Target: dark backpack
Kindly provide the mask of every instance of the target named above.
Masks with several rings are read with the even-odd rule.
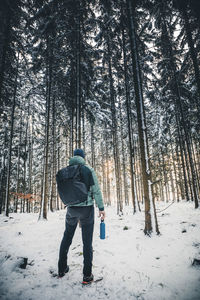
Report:
[[[87,201],[88,193],[89,188],[87,186],[84,182],[82,177],[81,174],[81,168],[85,167],[81,165],[71,165],[73,166],[68,166],[58,171],[56,175],[57,186],[59,195],[63,203],[68,206],[78,204]],[[88,168],[87,169],[91,172]]]

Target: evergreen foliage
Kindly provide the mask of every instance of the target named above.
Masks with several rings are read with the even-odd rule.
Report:
[[[199,171],[200,79],[199,62],[200,44],[199,33],[200,27],[199,2],[195,0],[145,0],[141,1],[121,0],[94,0],[90,1],[70,0],[20,0],[16,1],[2,0],[0,6],[0,154],[0,212],[40,212],[40,217],[46,219],[48,208],[52,211],[63,208],[56,190],[55,174],[61,167],[65,166],[74,149],[82,147],[85,151],[87,160],[96,170],[102,187],[105,203],[109,206],[113,201],[117,203],[117,214],[123,214],[123,205],[132,205],[134,214],[145,202],[145,233],[150,234],[153,229],[159,233],[155,210],[156,201],[167,201],[193,200],[197,209],[199,205]],[[155,217],[155,223],[151,218]]]

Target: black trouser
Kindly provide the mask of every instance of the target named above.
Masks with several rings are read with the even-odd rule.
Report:
[[[92,265],[93,253],[92,244],[94,224],[94,207],[92,206],[77,207],[69,207],[67,212],[66,219],[66,227],[63,238],[61,242],[59,255],[58,268],[58,272],[64,272],[67,266],[67,256],[69,248],[72,242],[72,241],[77,225],[79,219],[81,223],[82,232],[83,250],[84,263],[83,272],[84,276],[90,276],[92,271]]]

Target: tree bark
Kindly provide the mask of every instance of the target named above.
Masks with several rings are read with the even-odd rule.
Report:
[[[143,186],[144,190],[145,212],[145,224],[144,233],[150,235],[153,229],[152,226],[152,220],[151,207],[155,218],[155,224],[157,233],[159,233],[158,227],[156,223],[156,213],[154,203],[152,196],[151,178],[149,164],[148,142],[147,137],[147,131],[145,121],[144,105],[143,98],[141,78],[139,61],[138,56],[138,52],[136,39],[136,35],[134,21],[133,8],[131,0],[126,0],[128,12],[129,20],[129,28],[131,47],[132,66],[133,72],[133,76],[135,95],[135,99],[137,115],[138,130],[139,138],[140,149],[142,168]]]
[[[122,38],[123,56],[124,74],[125,78],[125,82],[126,100],[127,122],[128,128],[128,133],[129,149],[130,169],[131,187],[131,191],[133,207],[133,211],[135,214],[136,210],[136,203],[135,199],[136,187],[134,183],[134,157],[133,147],[131,130],[130,105],[130,89],[128,79],[128,74],[127,59],[125,43],[125,39],[124,28],[123,19],[124,15],[122,6],[121,5],[122,27]]]
[[[10,133],[9,146],[8,163],[7,180],[6,189],[5,208],[5,212],[6,216],[9,216],[10,195],[10,183],[11,167],[12,147],[13,137],[14,127],[14,123],[15,115],[14,117],[16,104],[17,86],[18,70],[19,56],[19,54],[17,60],[17,65],[15,79],[14,92],[13,96],[13,100],[11,116],[11,124]]]
[[[48,173],[49,153],[49,139],[50,119],[50,109],[51,95],[52,75],[52,55],[51,50],[52,52],[51,46],[49,42],[49,37],[47,37],[47,74],[46,89],[47,87],[46,96],[46,114],[45,135],[45,140],[44,161],[44,178],[42,198],[42,204],[39,219],[47,219],[47,215],[48,197],[49,192],[48,187]]]

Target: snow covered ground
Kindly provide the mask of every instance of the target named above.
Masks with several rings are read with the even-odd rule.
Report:
[[[65,211],[49,213],[48,221],[38,221],[38,214],[11,214],[9,218],[0,215],[0,299],[5,300],[33,300],[68,299],[73,300],[114,299],[127,300],[132,299],[159,300],[163,299],[172,300],[200,300],[200,266],[191,266],[194,258],[200,259],[200,210],[195,210],[193,203],[183,203],[175,203],[163,212],[158,213],[161,236],[148,237],[143,235],[144,221],[144,213],[132,214],[131,208],[126,207],[123,217],[116,216],[116,209],[112,207],[106,209],[107,214],[106,223],[106,240],[99,240],[99,219],[96,218],[93,246],[94,250],[93,273],[96,277],[103,276],[103,281],[82,287],[81,283],[82,277],[82,252],[81,229],[77,228],[69,255],[70,272],[61,279],[53,278],[48,271],[52,269],[57,271],[58,252],[65,225]],[[26,269],[19,268],[20,257],[28,257],[28,264]],[[157,209],[163,209],[168,204],[162,204]],[[125,225],[128,229],[124,230]]]

